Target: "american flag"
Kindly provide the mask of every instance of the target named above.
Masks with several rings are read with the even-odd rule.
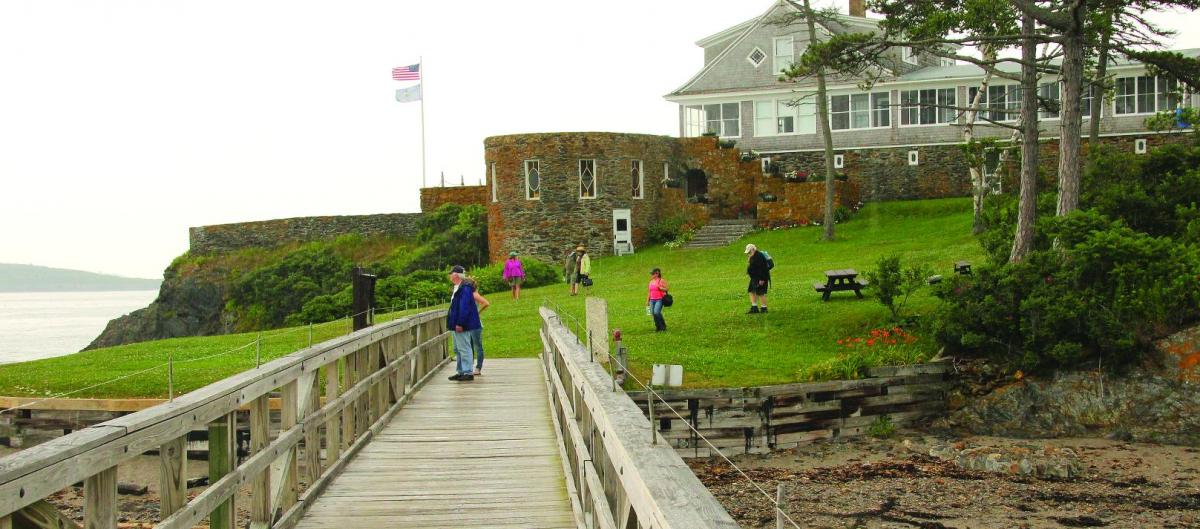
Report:
[[[392,78],[397,81],[416,80],[420,80],[420,64],[414,64],[406,66],[392,68]]]

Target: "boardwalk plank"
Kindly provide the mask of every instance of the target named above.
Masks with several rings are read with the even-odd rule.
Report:
[[[296,527],[300,529],[386,529],[483,528],[563,529],[576,527],[566,486],[558,443],[552,424],[542,372],[537,359],[497,359],[488,361],[487,374],[465,384],[446,381],[447,369],[414,395],[413,400],[362,450],[313,505]]]

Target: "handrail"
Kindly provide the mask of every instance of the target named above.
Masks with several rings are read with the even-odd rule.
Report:
[[[0,459],[0,528],[16,512],[78,481],[85,481],[85,519],[87,527],[116,528],[116,466],[150,450],[159,450],[162,461],[162,528],[185,528],[208,516],[212,527],[234,527],[232,497],[241,484],[252,481],[251,510],[253,527],[288,527],[296,522],[315,495],[373,435],[449,357],[444,309],[408,316],[309,347],[150,408],[79,431]],[[186,502],[186,435],[195,428],[209,427],[211,486],[190,502]],[[249,405],[252,455],[239,466],[231,456],[237,410]],[[275,439],[269,439],[269,398],[277,388],[281,394],[281,431]],[[300,497],[300,454],[307,491]],[[320,382],[324,381],[326,402],[320,406]],[[327,456],[321,461],[322,433],[323,429]]]
[[[550,398],[560,435],[567,448],[568,462],[580,504],[592,527],[636,527],[660,529],[682,529],[735,528],[739,526],[666,442],[652,444],[647,433],[654,431],[636,404],[622,391],[614,391],[611,378],[601,365],[591,361],[586,350],[551,309],[542,306],[543,365],[553,388]]]

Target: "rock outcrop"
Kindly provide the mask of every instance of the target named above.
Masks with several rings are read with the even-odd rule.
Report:
[[[964,405],[945,418],[945,426],[968,431],[975,434],[1031,438],[1074,436],[1104,436],[1123,440],[1200,446],[1200,389],[1197,385],[1200,366],[1200,326],[1169,337],[1158,344],[1158,356],[1119,376],[1097,371],[1079,371],[1059,374],[1049,378],[1028,377],[998,388],[983,396],[958,399]]]
[[[110,321],[104,330],[85,350],[151,340],[177,337],[222,334],[228,332],[227,322],[222,321],[226,286],[224,282],[213,281],[202,275],[180,276],[173,267],[167,270],[157,298],[147,307]]]

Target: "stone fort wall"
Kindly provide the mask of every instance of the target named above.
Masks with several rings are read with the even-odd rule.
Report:
[[[471,186],[432,187],[420,189],[420,206],[422,212],[431,212],[448,203],[463,205],[477,204],[485,207],[489,198],[488,193],[488,187],[484,185]]]
[[[353,233],[365,236],[391,236],[407,238],[415,237],[421,213],[394,213],[367,215],[305,217],[195,227],[189,228],[189,251],[194,254],[224,253],[250,247],[269,248],[292,242],[305,242],[332,239],[341,235]]]

